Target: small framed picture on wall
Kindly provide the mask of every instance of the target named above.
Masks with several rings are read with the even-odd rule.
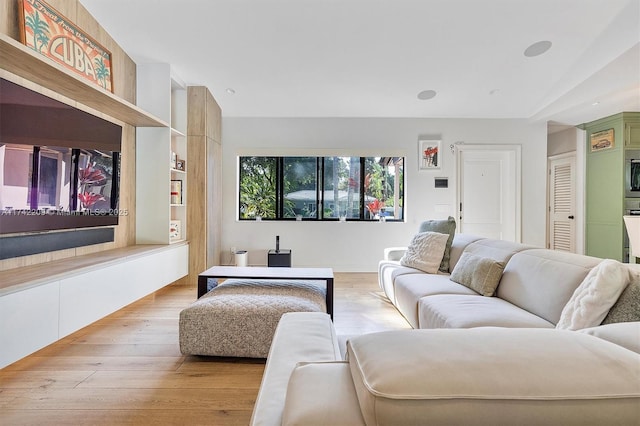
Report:
[[[441,168],[441,140],[418,140],[418,151],[419,169],[420,171],[427,170],[436,170]]]

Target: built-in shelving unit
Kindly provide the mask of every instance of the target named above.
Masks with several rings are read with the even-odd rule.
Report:
[[[185,84],[173,74],[169,64],[137,64],[137,97],[138,105],[171,124],[166,128],[153,128],[137,127],[136,132],[136,244],[169,244],[185,241],[187,226],[187,149],[186,136],[187,114],[187,93]],[[177,167],[176,160],[184,162],[184,168]]]
[[[73,100],[133,126],[160,127],[169,127],[168,122],[149,113],[143,109],[122,99],[110,92],[71,73],[52,60],[36,52],[4,34],[0,33],[0,68],[27,80],[45,87]]]
[[[185,198],[180,206],[170,206],[170,179],[175,178],[184,180],[183,196],[186,197],[186,170],[171,170],[170,153],[173,149],[186,159],[186,87],[176,79],[171,79],[168,64],[152,68],[141,67],[142,86],[137,89],[143,102],[135,105],[71,73],[55,62],[25,46],[4,33],[0,33],[0,75],[18,84],[38,86],[40,90],[55,92],[66,102],[86,106],[90,113],[102,114],[137,128],[143,136],[136,142],[137,172],[136,195],[136,209],[137,224],[157,223],[160,216],[162,225],[152,229],[144,225],[136,233],[142,245],[130,246],[0,271],[0,323],[20,326],[0,327],[0,369],[5,366],[189,274],[189,245],[184,241],[170,246],[169,229],[171,217],[183,215],[186,227]],[[157,199],[148,194],[160,194]],[[158,240],[159,246],[149,245]]]

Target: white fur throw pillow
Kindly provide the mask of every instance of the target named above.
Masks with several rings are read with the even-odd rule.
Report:
[[[404,255],[400,261],[401,265],[411,267],[432,274],[437,273],[440,265],[443,258],[447,242],[449,235],[435,232],[423,232],[415,235],[412,240]]]
[[[578,330],[599,325],[603,320],[631,279],[631,272],[627,266],[617,261],[605,259],[592,269],[580,285],[574,292],[570,299],[563,309],[560,319],[555,328],[559,329]]]

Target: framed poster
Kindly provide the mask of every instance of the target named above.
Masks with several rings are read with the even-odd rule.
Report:
[[[614,128],[609,129],[591,134],[590,142],[591,152],[599,151],[613,148],[615,146],[614,133]]]
[[[112,67],[111,53],[96,41],[81,30],[72,22],[55,9],[42,0],[18,0],[20,17],[19,25],[21,41],[24,45],[49,58],[61,65],[66,69],[106,90],[113,92]]]
[[[419,140],[418,144],[419,156],[419,170],[435,170],[441,168],[441,159],[440,155],[441,151],[441,140]]]

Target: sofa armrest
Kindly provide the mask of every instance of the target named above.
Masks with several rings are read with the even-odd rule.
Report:
[[[281,426],[287,387],[291,374],[298,362],[314,362],[337,361],[342,359],[334,327],[328,314],[317,312],[289,312],[282,316],[275,333],[267,360],[261,384],[254,408],[250,424],[252,426]]]
[[[385,248],[384,251],[384,255],[383,260],[392,261],[399,261],[407,250],[407,247],[391,247],[389,248]]]

